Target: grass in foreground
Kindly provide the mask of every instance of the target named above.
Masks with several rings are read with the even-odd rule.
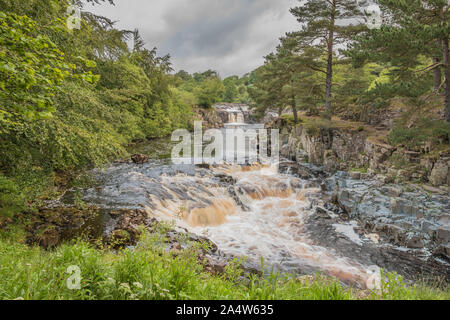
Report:
[[[138,299],[161,300],[170,299],[229,300],[240,299],[271,300],[276,299],[323,300],[376,299],[450,299],[450,292],[421,286],[406,286],[401,280],[389,274],[383,282],[382,290],[378,292],[364,292],[342,286],[337,280],[321,277],[309,280],[273,274],[265,277],[253,275],[248,278],[242,278],[242,271],[237,267],[238,262],[227,267],[225,273],[220,276],[214,276],[204,271],[195,254],[200,245],[192,245],[190,249],[175,255],[163,249],[166,240],[163,233],[143,236],[138,246],[133,250],[125,249],[115,253],[108,250],[99,250],[86,243],[80,241],[62,245],[53,251],[49,251],[19,243],[6,234],[0,235],[0,299],[79,299],[83,300],[98,299]],[[74,284],[76,271],[67,272],[70,266],[78,266],[81,273],[80,289],[72,290],[68,289],[67,282]]]

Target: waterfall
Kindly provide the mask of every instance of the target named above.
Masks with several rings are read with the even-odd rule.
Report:
[[[230,111],[228,115],[228,123],[231,124],[243,124],[245,123],[244,114],[241,112],[237,111]]]

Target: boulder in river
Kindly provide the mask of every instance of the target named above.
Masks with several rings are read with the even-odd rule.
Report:
[[[132,161],[137,164],[143,164],[148,162],[149,161],[149,157],[143,154],[136,154],[131,157],[131,159]]]

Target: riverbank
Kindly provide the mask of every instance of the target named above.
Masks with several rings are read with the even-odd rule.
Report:
[[[59,244],[46,249],[33,245],[27,245],[27,232],[22,227],[28,224],[19,216],[17,221],[2,227],[0,231],[0,289],[0,298],[7,299],[196,299],[450,299],[449,292],[443,283],[426,284],[419,281],[413,285],[390,273],[383,277],[381,291],[368,291],[345,285],[337,279],[324,274],[304,276],[297,275],[264,273],[264,268],[260,268],[264,274],[249,272],[242,264],[230,259],[225,264],[223,259],[216,264],[211,264],[210,253],[215,250],[207,239],[186,237],[186,232],[174,232],[173,226],[156,223],[154,219],[146,219],[147,213],[130,210],[113,212],[115,217],[120,222],[115,225],[121,232],[109,233],[114,236],[106,242],[93,240],[89,242],[65,239]],[[81,271],[81,290],[71,290],[67,289],[67,280],[70,276],[67,272],[69,266],[78,266]],[[222,179],[228,180],[225,175]]]
[[[329,175],[312,166],[300,166],[294,171],[294,162],[282,168],[285,175],[275,176],[268,180],[258,173],[261,168],[218,168],[188,168],[174,167],[166,164],[168,153],[151,144],[143,143],[134,150],[151,155],[150,164],[121,161],[98,172],[101,183],[90,187],[81,194],[83,202],[95,204],[93,219],[87,214],[93,211],[86,207],[72,211],[56,206],[54,210],[30,215],[38,218],[37,224],[28,225],[34,236],[51,235],[69,227],[69,237],[60,239],[55,243],[40,244],[48,250],[23,245],[29,236],[16,224],[9,224],[0,231],[1,235],[7,235],[2,241],[2,250],[5,254],[4,280],[13,277],[13,269],[6,261],[19,261],[24,263],[23,274],[24,280],[28,269],[38,284],[40,280],[42,263],[54,265],[62,255],[70,258],[54,269],[60,271],[46,278],[59,283],[50,289],[64,297],[86,299],[90,297],[66,289],[64,284],[68,276],[63,269],[76,264],[88,278],[85,288],[91,292],[95,289],[97,299],[130,298],[149,299],[180,298],[184,295],[194,298],[229,299],[319,299],[449,299],[445,280],[414,277],[415,283],[390,273],[383,277],[381,291],[358,290],[356,285],[346,285],[326,272],[316,277],[314,271],[304,273],[283,271],[277,275],[271,272],[273,260],[263,261],[270,268],[248,268],[248,264],[233,263],[233,257],[211,261],[218,249],[210,250],[212,243],[206,238],[192,238],[187,231],[177,232],[175,226],[158,228],[161,216],[155,221],[155,215],[171,212],[169,219],[184,221],[200,233],[207,231],[207,238],[217,239],[221,245],[227,245],[229,250],[240,242],[221,241],[229,232],[221,233],[219,227],[230,216],[235,227],[244,227],[235,224],[248,218],[253,230],[262,227],[258,215],[271,217],[269,203],[263,202],[267,196],[277,210],[273,212],[281,218],[275,237],[287,231],[292,233],[305,209],[305,231],[315,243],[306,243],[302,235],[291,244],[305,257],[319,253],[327,247],[366,266],[375,262],[388,270],[396,270],[390,266],[399,263],[409,267],[417,263],[417,268],[405,269],[412,274],[420,274],[428,264],[412,259],[411,253],[381,250],[372,239],[364,237],[374,235],[363,232],[356,235],[364,244],[363,248],[356,245],[343,229],[357,231],[343,212],[333,205],[334,190],[322,187],[322,197],[319,187],[330,179]],[[238,251],[246,249],[249,254],[267,247],[255,234],[255,246],[242,246]],[[98,226],[99,235],[90,239],[90,244],[69,240],[95,231]],[[75,206],[73,190],[59,199],[61,204]],[[91,258],[102,265],[95,274],[98,279],[89,274]],[[230,206],[226,201],[218,203],[216,197],[229,194],[238,207]],[[345,268],[333,266],[328,271],[342,279]],[[290,265],[289,251],[273,249],[283,255],[285,267]],[[224,296],[210,292],[200,295],[205,285],[226,295]],[[185,283],[178,278],[181,272],[188,283],[181,287],[172,287],[171,283]],[[120,268],[129,275],[120,275],[120,279],[135,279],[118,283],[117,275]],[[26,298],[10,290],[5,298]],[[319,258],[325,268],[332,266],[325,251],[325,260]],[[80,216],[76,213],[86,213],[87,221],[72,219]],[[155,281],[148,278],[150,274],[160,274],[162,278]],[[239,284],[232,281],[233,277],[227,272],[231,268],[231,274],[238,274]],[[147,263],[159,260],[161,270]],[[242,217],[237,213],[229,213],[229,209],[242,210]],[[144,293],[137,289],[142,283],[146,283]],[[386,258],[389,264],[378,263],[380,258]],[[279,244],[283,246],[290,242],[287,238]],[[300,269],[306,265],[290,263]],[[249,219],[256,208],[255,220]],[[249,195],[253,200],[249,203],[244,195]],[[194,201],[192,207],[182,201]],[[265,292],[261,297],[254,294],[261,291]],[[275,245],[278,238],[269,238]],[[24,288],[29,286],[23,282],[19,287]],[[20,260],[19,255],[31,258]],[[236,233],[244,235],[249,232],[243,231]],[[264,213],[257,208],[269,211]],[[354,254],[359,251],[365,255]],[[166,278],[175,280],[167,282]]]
[[[395,135],[395,127],[378,127],[360,122],[342,120],[338,117],[328,120],[317,117],[309,117],[302,113],[300,123],[295,125],[290,116],[284,116],[268,122],[266,126],[281,129],[281,155],[294,161],[301,162],[307,162],[322,166],[327,172],[346,171],[355,172],[355,177],[359,173],[369,177],[382,176],[385,182],[406,183],[413,183],[421,185],[429,192],[440,193],[450,193],[450,151],[448,143],[441,140],[434,142],[435,137],[430,134],[429,139],[414,147],[410,146],[405,142],[397,144],[390,143],[397,141]]]
[[[105,249],[96,249],[86,243],[78,242],[63,245],[49,252],[38,247],[30,247],[21,243],[17,233],[12,230],[0,232],[0,299],[30,299],[57,300],[65,299],[88,300],[100,299],[151,300],[185,299],[204,300],[248,300],[296,299],[315,300],[383,299],[450,299],[449,292],[420,285],[409,286],[391,275],[385,278],[379,291],[368,291],[353,289],[343,286],[337,280],[322,276],[312,277],[295,277],[272,274],[245,276],[236,264],[229,264],[220,275],[214,275],[204,270],[202,262],[198,260],[197,246],[175,252],[163,250],[160,243],[166,243],[164,232],[151,235],[143,234],[138,246],[132,249],[124,249],[116,252]],[[73,270],[67,273],[70,266],[80,267],[80,290],[70,290],[67,284],[78,285]]]

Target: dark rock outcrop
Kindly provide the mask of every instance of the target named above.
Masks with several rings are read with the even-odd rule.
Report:
[[[313,131],[303,124],[292,127],[288,126],[283,128],[281,132],[281,155],[291,160],[310,163],[323,166],[325,170],[330,172],[343,171],[348,171],[352,169],[360,169],[374,176],[378,174],[385,176],[386,182],[391,181],[403,182],[412,181],[429,183],[436,187],[443,187],[446,193],[450,190],[450,158],[448,154],[443,153],[436,157],[400,148],[396,148],[388,144],[381,142],[376,138],[360,128],[317,128]]]
[[[134,162],[132,163],[140,164],[144,164],[148,162],[149,161],[149,157],[143,154],[136,154],[132,156],[131,159]]]

